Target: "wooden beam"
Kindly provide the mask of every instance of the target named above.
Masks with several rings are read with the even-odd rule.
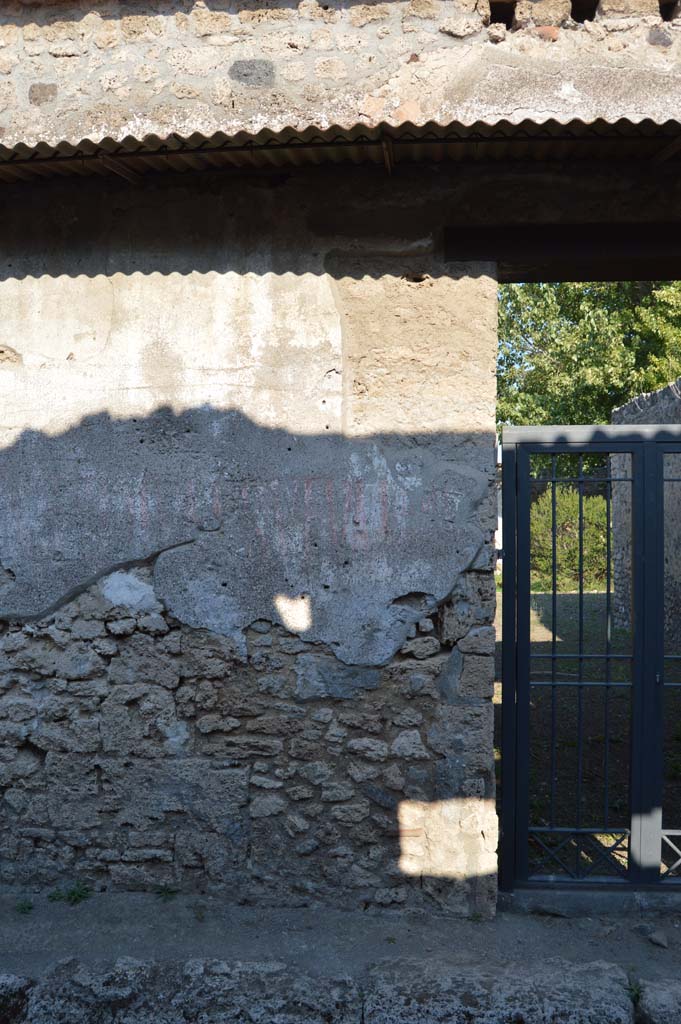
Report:
[[[137,184],[142,183],[143,177],[138,173],[122,163],[120,159],[104,154],[98,154],[98,161],[109,170],[132,183]]]
[[[679,137],[674,139],[662,148],[651,158],[650,163],[653,165],[657,165],[665,161],[678,153],[681,149],[681,137]]]
[[[526,224],[498,226],[450,226],[445,229],[445,260],[461,262],[496,262],[499,282],[665,280],[681,279],[681,223],[604,223],[587,224]]]

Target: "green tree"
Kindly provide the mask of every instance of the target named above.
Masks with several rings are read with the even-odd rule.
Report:
[[[622,283],[578,283],[506,285],[499,288],[498,424],[587,423],[607,423],[613,409],[643,392],[660,388],[681,375],[681,282],[630,282]]]
[[[582,585],[586,591],[604,590],[607,558],[607,512],[605,498],[601,495],[583,495],[581,504],[582,518],[581,551],[579,526],[580,506],[579,492],[576,488],[559,484],[556,489],[555,516],[556,546],[556,579],[558,592],[577,591],[580,584],[580,558]],[[546,490],[532,503],[530,511],[531,585],[533,590],[551,591],[553,574],[553,498],[550,490]]]

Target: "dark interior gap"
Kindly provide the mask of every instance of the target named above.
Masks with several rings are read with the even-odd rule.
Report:
[[[507,29],[511,29],[513,24],[515,15],[516,3],[505,0],[490,0],[490,23],[497,23],[504,24]]]
[[[595,17],[598,5],[598,0],[572,0],[571,5],[571,16],[574,21],[579,23],[583,23],[587,21],[593,21]]]

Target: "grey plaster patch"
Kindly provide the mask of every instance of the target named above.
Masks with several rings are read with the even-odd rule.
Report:
[[[403,644],[410,628],[421,616],[419,610],[393,603],[398,594],[430,590],[439,601],[447,596],[458,573],[473,559],[484,539],[473,512],[486,495],[487,477],[438,463],[425,451],[407,456],[400,441],[347,442],[337,437],[299,441],[296,459],[286,453],[287,434],[258,430],[237,417],[206,413],[202,453],[197,458],[195,445],[175,444],[151,461],[136,459],[122,427],[111,434],[107,417],[97,418],[89,430],[33,446],[33,469],[27,472],[21,444],[2,456],[6,464],[20,461],[25,528],[8,531],[3,549],[10,564],[23,564],[25,573],[7,589],[5,616],[35,616],[105,564],[139,558],[166,546],[155,564],[155,593],[181,621],[228,635],[243,646],[242,629],[259,618],[284,623],[274,602],[277,595],[310,594],[311,622],[303,638],[329,643],[341,660],[357,664],[382,664]],[[152,610],[152,595],[125,573],[115,573],[102,585],[112,603],[139,602]],[[51,544],[53,489],[73,512],[62,521],[60,531],[61,560],[55,563]],[[248,464],[261,466],[262,479],[249,482],[239,448],[221,447],[234,420],[242,429]],[[77,467],[64,457],[64,473],[57,478],[42,471],[42,459],[62,458],[60,450],[73,442],[85,449]],[[204,502],[220,507],[221,529],[207,532],[201,529]],[[144,478],[147,506],[141,519],[128,497]],[[431,506],[427,520],[420,509],[427,493]],[[107,532],[99,530],[103,506],[106,511]],[[95,482],[85,489],[82,482],[85,473]],[[8,526],[16,518],[2,514]],[[439,529],[423,529],[428,521]],[[153,435],[154,421],[145,428]]]
[[[23,569],[0,590],[0,617],[27,618],[41,615],[110,567],[142,560],[161,550],[154,567],[154,592],[128,571],[113,571],[101,584],[103,595],[114,604],[152,612],[160,601],[182,622],[228,636],[243,655],[245,628],[257,619],[289,624],[277,608],[277,597],[309,594],[310,623],[298,631],[304,640],[328,643],[341,661],[356,665],[383,664],[400,648],[423,613],[423,601],[402,603],[401,595],[424,594],[428,608],[447,597],[459,573],[473,561],[486,541],[477,515],[488,496],[489,476],[467,464],[467,449],[459,447],[456,461],[442,461],[437,451],[389,435],[353,440],[337,436],[299,437],[258,427],[242,415],[205,408],[174,417],[165,409],[145,420],[112,422],[107,416],[93,416],[83,425],[54,438],[29,433],[0,455],[3,477],[11,482],[0,495],[0,538],[5,562]],[[56,538],[53,509],[64,508]],[[69,455],[75,446],[80,453],[77,462]]]
[[[41,106],[52,101],[56,98],[58,91],[58,86],[54,83],[39,83],[32,83],[29,89],[28,95],[30,104],[36,106]]]
[[[303,654],[298,657],[295,664],[296,680],[296,695],[301,701],[326,697],[343,700],[350,700],[361,690],[369,690],[378,688],[381,673],[375,669],[345,665],[332,658],[323,655]]]
[[[475,558],[484,540],[472,512],[486,494],[487,478],[481,474],[477,480],[453,466],[434,464],[427,452],[411,455],[407,464],[400,462],[402,446],[399,440],[365,444],[330,438],[328,442],[306,440],[301,459],[288,460],[288,474],[269,476],[279,439],[275,434],[269,451],[262,450],[263,483],[225,492],[220,502],[232,512],[220,531],[201,534],[192,546],[161,553],[154,572],[157,594],[177,617],[193,626],[206,627],[236,639],[252,620],[269,619],[290,626],[277,607],[276,596],[309,595],[311,614],[309,628],[298,630],[305,640],[328,643],[342,662],[359,665],[383,664],[400,648],[422,611],[394,602],[397,594],[431,591],[434,603],[447,597],[457,576]],[[438,528],[426,531],[421,509],[426,494],[433,496],[428,521]],[[305,490],[301,476],[310,476],[314,488]],[[451,518],[453,507],[461,514]]]

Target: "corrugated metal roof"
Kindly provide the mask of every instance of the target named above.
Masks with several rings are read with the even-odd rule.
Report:
[[[398,128],[383,123],[372,128],[361,123],[350,129],[335,126],[322,130],[313,126],[301,132],[288,128],[276,132],[264,129],[256,134],[241,132],[231,136],[218,132],[208,137],[198,133],[186,137],[149,135],[142,138],[84,140],[76,146],[65,141],[53,146],[41,143],[32,148],[20,143],[11,149],[0,145],[0,182],[9,183],[61,176],[119,175],[133,181],[152,173],[236,169],[240,170],[297,167],[328,163],[383,164],[389,169],[403,162],[442,161],[476,162],[637,160],[654,163],[681,157],[681,122],[671,120],[659,125],[651,120],[584,123],[578,120],[565,123],[549,120],[540,124],[532,121],[441,125],[434,122],[419,126],[407,122]]]

